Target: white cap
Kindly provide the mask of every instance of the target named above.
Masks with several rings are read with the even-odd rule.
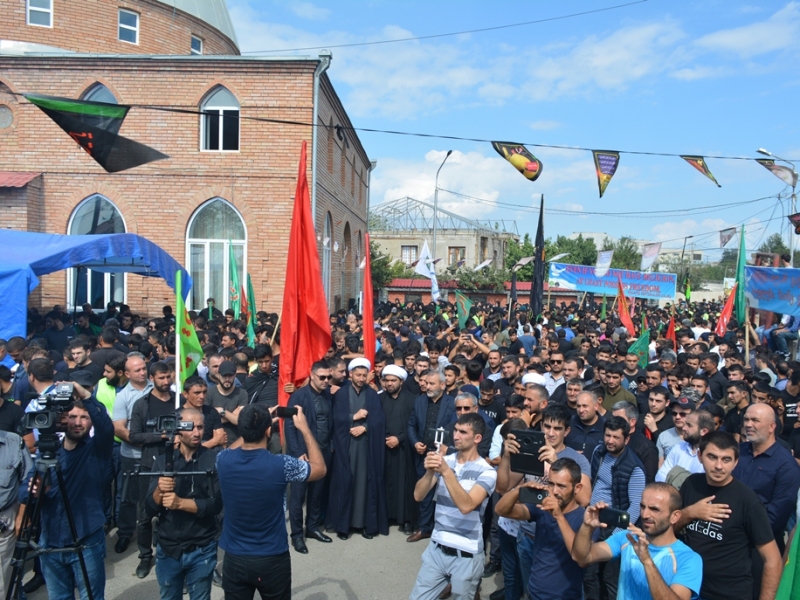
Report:
[[[348,372],[352,371],[356,368],[361,367],[365,368],[370,371],[371,367],[371,364],[369,360],[365,358],[357,358],[350,361],[348,368]]]
[[[387,365],[382,371],[381,375],[384,377],[387,376],[394,376],[404,381],[407,379],[408,374],[406,370],[396,365]]]
[[[538,373],[534,372],[531,372],[524,374],[521,381],[524,386],[525,385],[532,383],[541,385],[545,385],[545,380],[544,376]]]

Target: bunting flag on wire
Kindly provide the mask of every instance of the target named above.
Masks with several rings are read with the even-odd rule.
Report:
[[[31,94],[24,94],[25,98],[44,112],[96,161],[106,172],[114,173],[170,157],[150,147],[122,136],[118,133],[129,110],[130,106],[70,99],[66,98]]]
[[[719,187],[721,186],[710,171],[703,156],[689,155],[681,155],[681,158],[687,162]]]
[[[657,259],[659,255],[661,247],[661,243],[656,243],[646,244],[643,248],[640,269],[641,271],[645,271],[652,267],[652,266]]]
[[[736,228],[734,227],[732,228],[728,228],[720,231],[720,248],[724,248],[725,245],[735,236],[736,232]]]
[[[523,145],[509,142],[492,142],[492,147],[521,173],[524,177],[530,181],[535,181],[540,176],[543,167],[541,161],[529,152]]]
[[[788,167],[776,164],[774,160],[770,159],[756,159],[756,161],[763,166],[777,177],[793,188],[797,186],[798,174]]]
[[[597,175],[600,199],[606,190],[619,165],[620,156],[618,152],[612,151],[592,150]]]

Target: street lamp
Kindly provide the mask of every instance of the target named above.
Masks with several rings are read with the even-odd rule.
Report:
[[[438,201],[438,179],[439,173],[447,160],[452,153],[452,150],[448,150],[445,157],[436,173],[435,182],[434,207],[432,241],[433,245],[431,258],[436,259],[437,248],[436,244],[437,238],[437,223]]]
[[[791,162],[776,155],[763,148],[759,148],[756,153],[758,153],[788,164],[792,167],[793,181],[792,185],[791,208],[790,214],[794,214],[797,212],[796,207],[796,185],[798,177],[797,171],[795,165]],[[789,226],[788,235],[788,244],[790,260],[789,262],[790,267],[794,267],[794,237],[792,228]]]

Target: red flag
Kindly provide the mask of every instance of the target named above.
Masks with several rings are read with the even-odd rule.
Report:
[[[676,330],[675,325],[674,314],[671,314],[670,320],[668,324],[666,333],[665,335],[665,339],[672,340],[673,344],[673,349],[677,351],[677,341]]]
[[[720,339],[725,336],[726,330],[732,314],[736,289],[738,282],[736,282],[732,288],[716,326],[715,333],[716,337]]]
[[[362,307],[363,341],[365,358],[370,361],[371,368],[374,368],[374,360],[376,344],[374,321],[373,292],[373,287],[371,277],[370,242],[370,236],[366,232],[365,237],[366,252],[365,257],[364,277]]]
[[[326,294],[324,290],[313,219],[310,209],[310,200],[306,169],[306,141],[302,146],[289,242],[281,322],[279,376],[279,406],[287,406],[289,396],[283,390],[285,383],[292,383],[296,386],[301,385],[310,374],[311,365],[324,357],[332,342]]]
[[[629,336],[635,336],[635,329],[631,317],[630,317],[628,304],[624,292],[622,283],[620,278],[618,278],[618,295],[619,315],[622,325],[627,329]]]

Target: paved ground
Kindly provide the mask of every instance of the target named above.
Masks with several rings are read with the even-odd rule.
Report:
[[[405,541],[406,537],[393,526],[388,536],[380,536],[368,541],[356,534],[346,541],[335,540],[330,544],[323,544],[313,540],[307,542],[310,554],[300,555],[291,548],[293,598],[299,600],[399,600],[408,598],[420,566],[420,556],[429,542],[426,540],[412,544]],[[107,539],[108,546],[106,600],[155,600],[159,595],[154,569],[146,579],[140,580],[134,574],[138,561],[135,543],[122,555],[115,554],[113,548],[117,536],[112,532]],[[482,581],[482,596],[483,600],[503,582],[500,574]],[[46,600],[47,594],[45,587],[27,597],[31,600]],[[212,600],[220,600],[224,597],[220,588],[212,587]]]

